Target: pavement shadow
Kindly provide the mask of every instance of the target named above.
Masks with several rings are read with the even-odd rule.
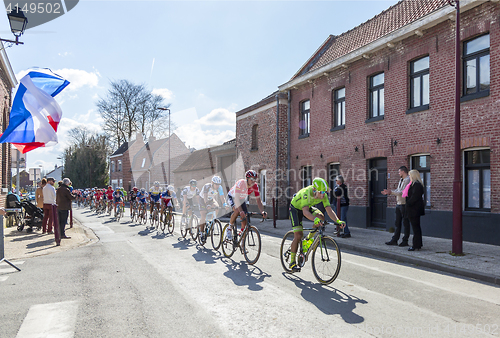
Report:
[[[4,235],[5,238],[13,238],[9,241],[16,242],[35,239],[43,237],[46,237],[40,233],[29,233],[29,234],[21,232],[15,231],[12,232]]]
[[[346,323],[353,324],[358,324],[364,322],[364,318],[361,316],[353,312],[357,304],[367,304],[368,302],[355,296],[347,294],[333,287],[307,281],[294,274],[283,272],[283,276],[287,279],[295,283],[296,286],[302,290],[301,294],[303,298],[316,306],[319,310],[328,315],[332,315],[339,314]]]
[[[149,229],[151,228],[147,227],[143,230],[138,232],[139,235],[142,236],[146,236],[150,235],[153,231],[156,231],[153,229]]]
[[[198,250],[197,252],[196,252],[192,255],[194,259],[198,262],[205,262],[205,264],[215,264],[217,260],[221,259],[221,254],[217,251],[214,252],[213,250],[204,247],[198,244],[196,246]]]
[[[177,243],[172,244],[173,247],[177,249],[183,250],[187,250],[188,248],[193,246],[196,245],[196,242],[192,242],[187,238],[179,237]]]
[[[264,288],[259,284],[263,282],[265,278],[273,277],[267,273],[263,272],[261,269],[254,265],[253,266],[249,265],[245,262],[235,262],[228,259],[231,262],[226,262],[226,264],[228,271],[224,272],[224,275],[229,278],[233,281],[235,285],[242,286],[248,286],[248,289],[252,291],[259,291]],[[224,262],[225,259],[222,256],[221,258]]]
[[[52,236],[45,240],[37,242],[27,244],[26,247],[27,249],[31,249],[38,248],[44,246],[53,245],[55,242],[55,238]]]
[[[154,239],[163,239],[167,236],[166,235],[165,233],[158,231],[154,230],[152,231],[156,231],[156,234],[150,238]]]

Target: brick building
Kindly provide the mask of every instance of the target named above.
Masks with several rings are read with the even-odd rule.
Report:
[[[377,227],[389,230],[394,226],[395,198],[382,195],[381,189],[396,187],[399,179],[397,170],[402,165],[419,170],[425,186],[426,215],[421,218],[423,235],[448,238],[452,237],[452,200],[454,145],[455,53],[455,9],[444,0],[403,0],[366,22],[338,36],[330,36],[288,82],[279,87],[279,92],[288,94],[288,112],[285,132],[277,134],[280,144],[279,157],[285,154],[286,164],[277,164],[287,172],[288,198],[318,175],[332,182],[337,174],[343,174],[352,200],[347,220],[351,227]],[[499,77],[500,67],[500,1],[461,0],[461,53],[462,58],[461,133],[463,192],[463,240],[500,245],[500,151]],[[237,141],[247,169],[251,164],[259,169],[274,167],[277,161],[260,154],[260,144],[276,143],[276,123],[271,126],[258,104],[237,113]],[[257,125],[259,151],[253,151],[249,145],[253,125]]]
[[[273,203],[272,199],[276,198],[279,217],[283,218],[287,216],[287,201],[286,192],[287,184],[285,172],[287,153],[287,114],[288,102],[286,94],[277,92],[270,95],[259,102],[236,113],[236,120],[237,148],[241,155],[243,167],[239,170],[240,176],[236,179],[241,179],[246,170],[252,169],[258,172],[259,176],[258,182],[262,201],[266,207],[266,211],[271,215]],[[279,144],[276,136],[279,123]]]
[[[0,99],[0,122],[1,134],[7,129],[9,123],[10,109],[12,97],[12,90],[17,84],[16,78],[2,43],[0,41]],[[0,181],[1,185],[0,194],[0,207],[5,207],[5,199],[11,184],[11,155],[10,144],[4,143],[0,145]]]
[[[136,134],[136,139],[128,142],[124,142],[110,157],[110,162],[109,166],[110,172],[110,183],[114,188],[119,186],[124,188],[129,192],[133,186],[132,184],[133,180],[132,175],[131,164],[134,157],[145,145],[141,132]]]

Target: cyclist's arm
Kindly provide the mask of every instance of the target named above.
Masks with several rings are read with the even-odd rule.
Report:
[[[336,214],[331,207],[332,206],[329,206],[325,207],[325,209],[327,212],[329,216],[332,220],[336,222],[340,220],[339,219]]]
[[[315,217],[309,210],[309,206],[305,206],[302,208],[303,214],[307,219],[308,219],[312,221],[314,221]]]
[[[265,212],[264,207],[261,200],[260,196],[258,196],[257,198],[256,196],[256,201],[259,209],[262,215]],[[267,213],[266,214],[267,216]]]

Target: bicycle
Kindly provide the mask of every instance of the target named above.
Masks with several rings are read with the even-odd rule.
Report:
[[[305,252],[303,250],[303,241],[300,242],[296,257],[298,266],[302,268],[308,260],[312,253],[312,259],[311,263],[314,276],[320,283],[326,285],[330,284],[338,277],[341,266],[341,253],[336,241],[332,238],[324,234],[327,223],[325,223],[318,228],[313,242]],[[291,230],[284,235],[280,249],[280,258],[283,269],[288,273],[293,273],[289,268],[291,253],[291,245],[294,238],[294,232]],[[312,231],[317,229],[304,229],[304,231]]]
[[[124,203],[125,202],[121,201],[119,202],[118,202],[115,208],[115,217],[117,220],[119,222],[124,213]]]
[[[160,223],[160,227],[163,233],[164,233],[166,227],[169,233],[172,234],[174,230],[175,223],[175,219],[174,214],[171,207],[165,207],[162,213],[162,218],[161,216],[162,222]]]
[[[139,202],[139,212],[137,218],[138,222],[146,224],[147,222],[147,216],[146,203],[144,202]]]
[[[251,265],[255,264],[259,259],[261,251],[261,238],[260,233],[257,228],[251,225],[251,216],[260,214],[250,212],[246,215],[247,223],[241,234],[238,234],[236,223],[230,230],[230,223],[226,224],[222,232],[223,236],[221,245],[224,256],[228,258],[232,257],[237,248],[239,248],[247,263]],[[266,219],[263,216],[261,223]]]
[[[199,242],[203,247],[206,242],[208,237],[210,236],[213,249],[218,250],[221,244],[222,240],[222,225],[220,221],[216,217],[217,212],[219,208],[215,208],[206,215],[206,221],[204,233],[200,230],[199,232],[198,239]]]
[[[139,215],[138,204],[136,200],[134,200],[130,202],[130,206],[131,214],[130,219],[131,217],[131,222],[133,222],[138,221],[139,217]]]
[[[181,229],[180,229],[182,237],[185,238],[189,229],[192,239],[196,241],[198,236],[199,228],[199,220],[197,216],[191,210],[191,207],[188,203],[187,208],[187,212],[191,211],[191,217],[185,214],[182,215],[181,220]]]

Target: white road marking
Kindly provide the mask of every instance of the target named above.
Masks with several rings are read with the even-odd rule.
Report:
[[[74,301],[69,301],[65,302],[35,305],[31,306],[20,328],[16,337],[19,338],[41,338],[45,337],[56,338],[70,338],[74,336],[74,330],[76,322],[78,310],[78,302]]]
[[[0,276],[0,282],[6,281],[7,280],[9,276]]]

